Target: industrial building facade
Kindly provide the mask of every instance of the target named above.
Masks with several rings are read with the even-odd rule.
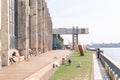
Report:
[[[10,55],[12,51],[16,51],[17,52],[21,55],[27,57],[26,55],[30,54],[29,53],[29,48],[33,52],[37,54],[39,54],[43,53],[52,49],[52,22],[47,6],[47,2],[46,4],[45,0],[0,0],[0,54],[2,61],[2,65],[9,65],[9,53]]]
[[[61,34],[53,34],[53,50],[59,49],[63,49],[64,45],[64,39],[59,35]]]

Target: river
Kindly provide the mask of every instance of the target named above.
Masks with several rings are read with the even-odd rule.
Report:
[[[120,48],[101,48],[102,51],[103,49],[104,54],[108,56],[112,59],[120,64]]]

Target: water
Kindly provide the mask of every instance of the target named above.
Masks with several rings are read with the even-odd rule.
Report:
[[[120,48],[101,48],[102,51],[103,49],[104,54],[108,56],[115,61],[120,64]]]

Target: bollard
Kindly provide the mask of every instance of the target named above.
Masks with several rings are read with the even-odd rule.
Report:
[[[62,65],[66,64],[65,63],[65,58],[62,58]]]
[[[81,64],[82,63],[78,62],[77,67],[80,67]]]
[[[53,64],[53,68],[55,68],[55,64]]]

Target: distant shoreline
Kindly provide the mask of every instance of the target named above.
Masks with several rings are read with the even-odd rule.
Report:
[[[120,48],[120,43],[98,43],[94,44],[89,45],[88,43],[87,47],[94,48]]]

